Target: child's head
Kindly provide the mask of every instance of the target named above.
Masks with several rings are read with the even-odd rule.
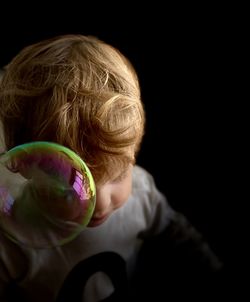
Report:
[[[38,141],[49,141],[56,142],[73,150],[84,160],[90,169],[97,184],[101,184],[117,175],[117,171],[124,171],[134,162],[136,153],[139,149],[144,130],[144,112],[140,97],[140,91],[137,76],[131,64],[118,50],[94,37],[78,35],[67,35],[39,42],[23,49],[8,65],[0,85],[0,118],[3,124],[6,148],[8,149],[27,142]]]

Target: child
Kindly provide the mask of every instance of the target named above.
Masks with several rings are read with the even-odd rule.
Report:
[[[84,301],[98,301],[108,298],[118,301],[132,301],[132,282],[136,283],[135,290],[139,290],[141,282],[137,282],[135,276],[136,261],[143,240],[161,234],[167,241],[192,242],[195,248],[197,258],[201,257],[212,271],[220,268],[220,263],[194,229],[190,227],[184,217],[172,209],[163,195],[157,189],[151,175],[135,163],[144,132],[145,117],[143,105],[140,98],[140,89],[136,73],[129,61],[115,48],[92,36],[74,35],[66,35],[49,39],[26,47],[13,59],[7,67],[0,84],[0,113],[6,150],[24,143],[36,141],[48,141],[58,143],[71,149],[83,159],[91,171],[95,181],[97,195],[95,211],[89,225],[76,239],[65,245],[51,249],[38,249],[15,245],[0,232],[0,300],[8,299],[14,293],[13,288],[17,291],[19,302],[22,297],[26,301],[80,301],[82,296]],[[180,233],[171,231],[177,229],[185,232],[185,241]],[[179,235],[178,240],[173,234]]]

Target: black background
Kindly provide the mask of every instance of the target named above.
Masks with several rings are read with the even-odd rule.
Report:
[[[239,67],[242,63],[242,52],[244,48],[241,32],[244,24],[234,7],[195,7],[179,5],[178,7],[141,6],[136,10],[133,4],[125,4],[108,8],[104,5],[97,4],[90,8],[85,7],[84,3],[80,6],[75,5],[69,10],[65,7],[51,9],[32,7],[33,13],[6,14],[1,29],[0,65],[4,66],[22,47],[45,38],[60,34],[77,33],[94,35],[116,47],[130,59],[138,73],[147,116],[146,133],[137,162],[151,172],[155,177],[157,185],[166,195],[171,205],[176,209],[184,213],[195,226],[204,234],[211,246],[223,261],[227,270],[232,272],[236,282],[242,274],[242,270],[246,264],[243,229],[244,213],[242,202],[246,200],[241,194],[241,185],[239,167],[245,164],[241,157],[245,148],[242,142],[242,131],[245,127],[244,107],[241,88]]]

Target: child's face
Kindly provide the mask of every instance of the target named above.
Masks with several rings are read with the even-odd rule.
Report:
[[[113,180],[109,181],[102,185],[96,188],[96,204],[94,213],[92,218],[88,226],[93,227],[100,225],[107,220],[110,215],[117,209],[121,207],[128,199],[131,192],[132,184],[132,170],[133,166],[131,164],[128,169],[122,173],[117,174]]]

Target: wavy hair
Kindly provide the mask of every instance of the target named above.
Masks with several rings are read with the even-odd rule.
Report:
[[[0,83],[0,117],[2,121],[7,150],[22,143],[37,141],[49,141],[61,144],[71,149],[81,156],[91,170],[96,182],[103,182],[111,178],[115,171],[126,168],[128,164],[134,162],[144,133],[145,116],[143,105],[141,101],[139,84],[137,75],[131,63],[120,51],[95,37],[79,35],[64,35],[41,41],[25,48],[7,65],[6,70]]]

